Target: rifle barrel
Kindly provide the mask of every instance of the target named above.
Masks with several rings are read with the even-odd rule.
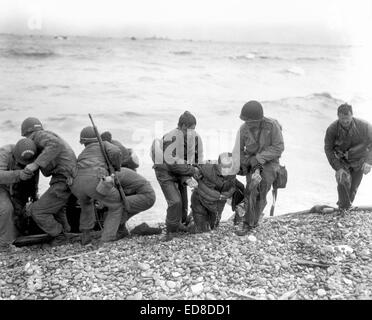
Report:
[[[106,164],[110,175],[114,175],[114,184],[117,189],[118,190],[123,204],[125,209],[123,212],[125,222],[127,220],[127,216],[129,209],[130,211],[130,206],[127,200],[123,189],[115,173],[115,170],[109,159],[103,144],[103,142],[100,136],[97,128],[90,113],[88,115],[91,121],[92,125],[100,146],[101,151],[105,159]]]

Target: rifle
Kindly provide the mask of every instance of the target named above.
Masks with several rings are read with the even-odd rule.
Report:
[[[105,159],[105,161],[109,171],[109,174],[114,177],[114,184],[117,189],[119,192],[122,203],[124,206],[123,215],[125,223],[127,221],[128,213],[129,209],[130,211],[130,206],[127,200],[123,189],[115,173],[115,171],[109,159],[103,144],[103,142],[96,126],[95,125],[92,117],[91,114],[88,114],[92,124],[94,131],[99,143],[101,151]]]

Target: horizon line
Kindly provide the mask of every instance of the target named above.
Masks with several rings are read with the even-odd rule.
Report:
[[[144,37],[139,37],[134,35],[130,36],[108,35],[98,35],[76,34],[69,34],[57,33],[53,34],[48,32],[43,34],[39,33],[5,32],[0,32],[0,36],[24,36],[31,37],[35,36],[42,37],[68,37],[77,37],[111,39],[126,39],[134,41],[148,40],[165,41],[178,41],[201,42],[224,43],[256,44],[283,45],[292,45],[330,47],[351,47],[364,46],[361,44],[336,44],[332,43],[328,44],[320,43],[312,43],[290,42],[257,41],[230,40],[214,40],[210,39],[206,40],[187,38],[175,38],[164,36],[160,36],[156,35]]]

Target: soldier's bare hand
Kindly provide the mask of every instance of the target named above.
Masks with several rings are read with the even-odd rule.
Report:
[[[193,179],[194,178],[188,178],[190,179],[186,180],[186,184],[192,189],[197,187],[198,186],[198,182]]]
[[[22,181],[28,180],[32,178],[33,176],[33,172],[30,172],[24,169],[25,170],[21,170],[19,173],[19,176]]]
[[[364,163],[362,168],[363,172],[365,175],[369,173],[371,171],[371,167],[372,167],[370,164],[366,163]]]
[[[27,165],[25,168],[26,171],[32,172],[36,171],[39,167],[39,165],[33,162],[33,163]]]
[[[259,170],[256,170],[252,175],[252,181],[253,181],[255,185],[257,185],[261,182],[262,178],[259,172]]]

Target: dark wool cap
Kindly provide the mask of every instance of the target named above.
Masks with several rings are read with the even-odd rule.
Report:
[[[37,150],[36,144],[35,144],[33,140],[27,138],[23,138],[18,141],[15,146],[13,153],[15,158],[17,162],[21,164],[26,165],[32,162],[36,158]]]
[[[106,131],[101,134],[101,138],[104,142],[105,141],[111,142],[112,140],[112,134],[108,131]]]
[[[196,125],[196,120],[195,116],[190,113],[189,111],[185,111],[180,117],[179,119],[178,126],[180,127],[184,124],[188,128],[194,125]]]
[[[257,101],[252,100],[246,103],[241,110],[240,119],[244,121],[253,120],[261,120],[263,117],[263,109],[261,104]]]

